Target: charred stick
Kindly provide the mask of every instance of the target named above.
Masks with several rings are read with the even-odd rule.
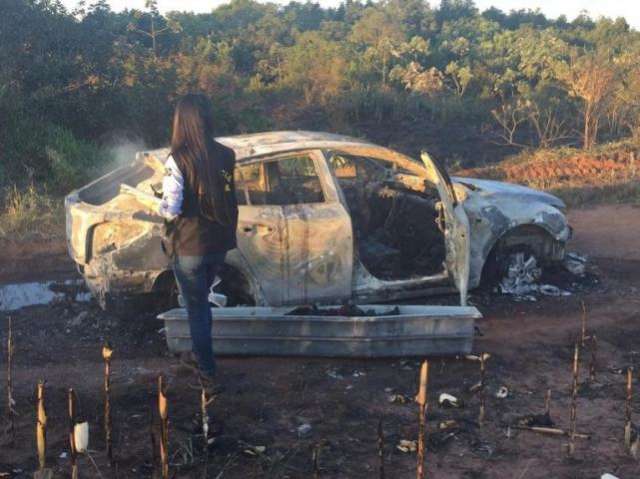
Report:
[[[573,369],[573,379],[571,399],[570,418],[570,424],[569,445],[568,452],[570,457],[572,457],[575,451],[575,440],[577,417],[577,402],[578,386],[579,364],[579,344],[576,342],[574,350]]]
[[[633,394],[632,390],[633,368],[629,366],[627,370],[626,393],[626,405],[625,414],[626,418],[624,432],[624,436],[625,446],[628,450],[631,446],[632,426],[632,404]]]
[[[584,349],[586,339],[587,339],[586,327],[587,319],[587,312],[585,303],[582,300],[582,311],[581,322],[582,326],[581,327],[581,347],[583,347]]]
[[[424,479],[425,475],[425,449],[426,421],[427,399],[427,392],[429,365],[428,361],[425,360],[422,365],[420,373],[420,377],[419,390],[416,399],[419,405],[419,432],[417,450],[417,479]]]
[[[313,450],[312,456],[313,478],[314,479],[320,479],[319,457],[320,453],[320,445],[316,445]]]
[[[589,368],[589,382],[595,382],[596,378],[597,358],[597,351],[598,345],[597,341],[597,337],[594,333],[591,338],[591,354]]]
[[[14,346],[12,317],[8,317],[8,324],[7,349],[7,410],[9,425],[8,423],[8,428],[11,445],[14,443],[15,437],[15,402],[13,398],[13,364]]]
[[[557,436],[571,436],[570,432],[557,428],[537,426],[532,426],[514,425],[510,427],[518,430],[522,430]],[[577,433],[577,431],[574,435],[576,439],[590,439],[592,435],[584,433]]]
[[[480,356],[480,391],[479,389],[480,397],[480,406],[478,420],[479,425],[482,426],[484,422],[485,414],[485,406],[486,400],[485,387],[486,365],[486,359],[488,359],[488,355],[483,352]]]
[[[377,435],[378,458],[379,462],[379,479],[385,479],[384,451],[384,440],[383,421],[381,417],[378,422]]]
[[[551,394],[551,389],[548,389],[545,396],[545,415],[549,417],[550,417]]]
[[[168,444],[168,410],[166,394],[163,381],[163,376],[158,376],[158,407],[160,419],[160,430],[161,434],[160,441],[160,454],[162,478],[167,479],[169,478],[169,467]]]
[[[110,401],[111,389],[111,359],[113,351],[109,343],[105,343],[102,349],[102,354],[104,362],[104,423],[105,439],[106,453],[110,464],[113,465],[114,461],[113,456],[112,433],[111,405]]]
[[[77,479],[78,477],[77,455],[75,435],[76,413],[76,398],[74,390],[71,387],[68,391],[68,403],[69,425],[70,456],[71,474],[72,479]]]
[[[152,475],[155,479],[156,475],[158,460],[157,446],[156,435],[154,428],[154,407],[149,407],[149,432],[151,444],[151,449],[152,453],[151,455]]]
[[[37,411],[36,409],[37,418],[36,435],[39,470],[42,474],[46,466],[46,431],[47,419],[44,400],[44,381],[39,381],[37,387]]]
[[[203,439],[204,441],[203,451],[205,459],[204,464],[204,473],[203,477],[206,478],[208,475],[208,457],[209,435],[209,421],[208,406],[215,400],[215,396],[207,397],[206,390],[203,386],[201,389],[201,405],[200,403],[201,410]]]
[[[208,402],[204,386],[201,390],[201,409],[202,425],[202,429],[204,441],[204,451],[206,456],[207,451],[208,443],[209,419],[207,407]]]

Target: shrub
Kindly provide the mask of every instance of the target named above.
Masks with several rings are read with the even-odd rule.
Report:
[[[17,185],[24,188],[32,183],[49,192],[63,194],[85,182],[99,171],[100,167],[110,161],[110,155],[94,143],[76,138],[68,129],[24,115],[19,111],[13,111],[7,115],[6,127],[2,130],[0,141],[3,145],[2,158],[0,162],[0,186]]]

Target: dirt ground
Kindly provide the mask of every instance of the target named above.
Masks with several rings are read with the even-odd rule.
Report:
[[[396,448],[400,440],[417,438],[417,404],[390,402],[390,395],[415,396],[419,360],[344,360],[272,358],[220,358],[221,381],[227,389],[214,403],[211,414],[221,429],[205,464],[201,440],[197,432],[198,392],[190,388],[191,376],[178,374],[174,359],[167,354],[160,323],[150,314],[116,318],[101,312],[93,305],[59,304],[54,306],[25,308],[12,314],[15,338],[15,441],[4,430],[7,425],[5,347],[8,315],[0,316],[2,355],[0,361],[0,477],[31,477],[36,466],[35,449],[34,387],[39,378],[46,379],[48,422],[48,462],[58,477],[69,477],[66,389],[73,386],[78,396],[80,414],[91,423],[91,454],[100,472],[96,471],[87,457],[80,458],[80,477],[152,477],[151,422],[158,374],[166,375],[169,387],[171,471],[175,478],[313,478],[313,452],[318,451],[319,478],[378,478],[377,423],[382,418],[385,440],[384,455],[387,478],[415,478],[415,453],[404,453]],[[474,350],[492,354],[488,364],[486,424],[478,427],[479,398],[468,390],[479,378],[478,364],[469,360],[432,358],[429,391],[427,476],[433,478],[598,478],[607,471],[623,479],[640,477],[640,463],[626,455],[623,445],[625,379],[620,370],[631,365],[640,370],[640,208],[629,206],[603,206],[569,213],[576,233],[570,249],[590,255],[592,272],[599,278],[586,286],[576,285],[573,296],[540,298],[537,302],[520,302],[494,295],[475,293],[471,299],[483,313]],[[507,427],[519,416],[543,412],[546,389],[552,389],[551,416],[559,428],[568,428],[573,344],[580,331],[582,301],[586,305],[589,334],[597,335],[596,381],[587,382],[590,348],[584,348],[577,416],[578,431],[592,435],[590,440],[578,440],[574,459],[567,459],[565,437],[551,437]],[[102,426],[102,364],[100,352],[104,339],[114,345],[113,382],[114,449],[117,466],[111,468],[105,459]],[[24,247],[28,268],[12,266],[2,260],[1,280],[49,279],[72,270],[59,245],[50,247],[57,260],[38,261]],[[443,409],[436,402],[442,391],[465,399],[463,409]],[[440,422],[454,418],[460,425],[455,434],[438,430]],[[636,384],[635,416],[640,423],[640,388]],[[507,399],[498,399],[494,394],[503,385],[510,390]],[[264,453],[248,454],[252,446],[266,446]],[[298,428],[307,423],[312,429],[301,436]]]

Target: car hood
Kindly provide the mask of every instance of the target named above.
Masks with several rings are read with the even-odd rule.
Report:
[[[566,207],[565,203],[559,198],[551,194],[523,186],[509,183],[483,179],[460,177],[452,177],[454,182],[465,186],[473,191],[477,191],[485,195],[509,196],[531,200],[539,201],[561,209]]]

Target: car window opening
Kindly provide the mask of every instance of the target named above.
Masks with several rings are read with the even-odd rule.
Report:
[[[260,162],[237,167],[235,179],[236,183],[237,198],[239,205],[276,205],[281,206],[303,204],[321,203],[325,201],[320,180],[317,174],[313,159],[307,155],[301,155],[275,160]]]

